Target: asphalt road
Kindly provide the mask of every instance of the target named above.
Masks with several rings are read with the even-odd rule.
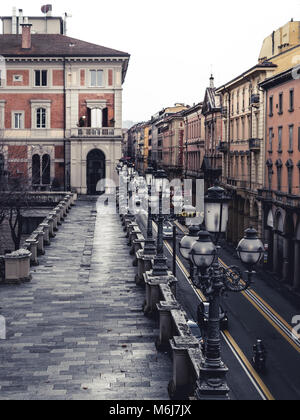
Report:
[[[231,398],[241,400],[300,400],[300,346],[291,339],[291,323],[292,317],[300,313],[300,308],[286,299],[270,280],[266,282],[263,278],[255,276],[254,283],[248,295],[244,293],[230,293],[222,299],[222,305],[228,314],[229,322],[229,329],[222,334],[222,357],[229,369],[229,373],[227,377],[228,383],[231,390]],[[197,320],[196,311],[201,298],[201,293],[194,288],[188,278],[188,265],[178,253],[178,243],[184,234],[184,228],[179,225],[177,243],[177,276],[178,280],[177,298],[192,319]],[[265,374],[258,374],[251,365],[252,347],[258,337],[264,341],[268,351],[267,368]],[[239,266],[244,272],[245,270],[233,251],[222,249],[220,257],[225,264]],[[165,254],[168,258],[170,269],[172,265],[172,241],[165,241]],[[138,217],[143,233],[145,233],[146,216],[142,215]],[[154,237],[156,232],[154,224]]]

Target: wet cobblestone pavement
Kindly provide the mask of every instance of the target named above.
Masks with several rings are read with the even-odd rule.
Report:
[[[154,343],[158,333],[156,322],[144,317],[142,310],[145,292],[136,286],[134,280],[135,272],[118,216],[97,214],[93,203],[81,201],[71,211],[43,256],[39,259],[40,265],[32,269],[32,283],[16,286],[0,285],[0,314],[6,318],[7,340],[0,340],[0,399],[39,399],[156,400],[168,399],[167,386],[172,374],[171,362],[168,356],[157,352]]]

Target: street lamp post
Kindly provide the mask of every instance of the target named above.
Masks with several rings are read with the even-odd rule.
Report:
[[[238,292],[246,290],[250,285],[254,273],[253,268],[262,258],[264,251],[263,244],[258,238],[256,230],[252,228],[246,230],[244,239],[240,241],[237,250],[240,259],[248,268],[246,281],[242,280],[242,272],[236,267],[223,268],[220,264],[218,254],[220,248],[218,242],[220,235],[226,232],[228,217],[228,200],[223,189],[217,185],[209,190],[205,200],[205,220],[207,231],[201,230],[197,241],[190,243],[191,248],[188,255],[193,264],[197,267],[199,276],[198,285],[209,301],[209,313],[207,337],[205,344],[205,355],[200,367],[200,378],[197,383],[196,396],[198,400],[227,400],[229,391],[226,380],[228,369],[222,361],[221,354],[220,327],[220,301],[223,291]],[[216,244],[212,241],[211,234],[215,236]],[[188,253],[188,241],[186,250]]]
[[[168,276],[168,272],[167,259],[164,255],[163,248],[163,230],[164,216],[162,210],[162,203],[163,191],[165,190],[166,186],[167,177],[166,173],[162,170],[158,170],[155,174],[155,182],[156,190],[159,194],[159,211],[158,222],[157,245],[157,254],[154,259],[153,272],[153,276]]]
[[[148,167],[145,174],[146,174],[146,181],[148,188],[148,207],[147,228],[147,238],[145,242],[144,249],[144,255],[146,256],[151,255],[155,255],[156,252],[155,241],[153,238],[152,218],[151,199],[152,188],[154,183],[153,169],[152,167]]]
[[[200,226],[193,225],[189,227],[189,231],[188,235],[184,236],[181,241],[179,245],[179,249],[181,254],[184,259],[188,261],[190,270],[190,277],[193,283],[194,281],[194,265],[190,257],[190,255],[191,249],[193,245],[198,239],[198,234],[200,230]]]

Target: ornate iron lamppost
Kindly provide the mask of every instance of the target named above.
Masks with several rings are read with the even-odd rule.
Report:
[[[189,257],[198,270],[198,285],[209,301],[209,314],[207,338],[205,345],[205,357],[200,367],[200,378],[197,384],[196,397],[200,400],[212,399],[217,400],[228,399],[229,391],[226,380],[227,368],[222,361],[221,354],[220,327],[220,301],[223,291],[238,292],[246,290],[250,285],[254,273],[253,268],[262,258],[264,251],[263,243],[258,238],[256,230],[252,228],[246,230],[244,239],[240,241],[237,251],[241,260],[248,268],[246,281],[242,280],[242,273],[238,267],[230,267],[226,269],[220,265],[218,255],[219,250],[218,241],[221,235],[226,232],[228,217],[228,204],[229,198],[225,196],[225,190],[217,185],[208,191],[208,195],[205,199],[205,219],[207,230],[200,230],[198,240],[191,245]],[[211,233],[215,236],[216,244],[212,241]]]
[[[164,216],[162,210],[162,201],[163,193],[166,188],[167,174],[162,170],[158,170],[155,174],[155,188],[159,195],[159,208],[158,223],[157,246],[157,254],[154,259],[153,274],[155,276],[168,276],[168,272],[167,259],[164,255],[163,248],[163,230]]]
[[[145,242],[144,251],[144,255],[155,255],[156,252],[155,241],[153,238],[152,219],[151,199],[152,193],[152,188],[154,185],[153,167],[148,167],[148,168],[145,173],[146,177],[146,181],[148,189],[148,208],[147,229],[147,238]]]

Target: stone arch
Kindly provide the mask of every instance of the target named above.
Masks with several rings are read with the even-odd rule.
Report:
[[[300,220],[298,220],[297,227],[295,231],[295,236],[296,240],[300,241]]]
[[[86,167],[86,171],[87,193],[90,195],[98,195],[106,191],[97,191],[97,186],[99,182],[106,177],[106,157],[103,151],[96,148],[89,151],[87,155],[86,162],[87,162]]]
[[[277,210],[275,217],[275,229],[279,232],[283,234],[284,230],[284,223],[285,221],[284,216],[280,210]]]
[[[245,213],[244,215],[245,207],[245,200],[243,197],[239,197],[238,208],[238,213],[237,228],[238,226],[237,235],[237,240],[241,239],[244,235],[245,223]]]
[[[274,218],[273,211],[270,209],[268,214],[267,217],[266,223],[267,227],[268,227],[273,229],[275,227],[275,223]]]
[[[251,223],[250,220],[250,214],[251,204],[249,199],[247,199],[245,200],[244,209],[244,230],[248,229],[249,228]]]
[[[295,226],[294,225],[293,215],[289,213],[285,217],[284,230],[285,237],[284,244],[284,263],[283,278],[288,284],[293,285],[294,279],[295,252],[294,245]]]
[[[255,200],[253,203],[252,210],[252,214],[251,221],[253,228],[257,230],[258,232],[259,222],[259,209],[258,204]]]

